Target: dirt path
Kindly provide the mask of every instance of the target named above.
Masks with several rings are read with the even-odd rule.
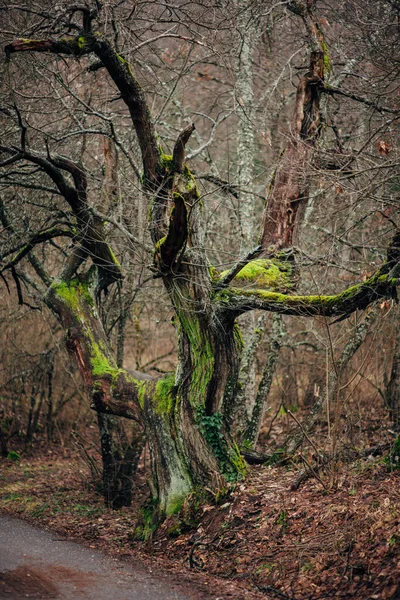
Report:
[[[0,599],[19,600],[26,598],[41,600],[59,599],[64,600],[188,600],[195,598],[177,584],[172,585],[161,577],[140,565],[130,566],[69,541],[56,534],[38,529],[20,520],[0,515]]]

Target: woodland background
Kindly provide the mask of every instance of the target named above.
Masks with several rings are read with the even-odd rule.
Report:
[[[265,199],[288,136],[297,83],[308,66],[308,41],[290,2],[234,0],[184,2],[132,1],[104,1],[102,29],[129,62],[147,95],[164,149],[170,153],[179,132],[192,121],[197,127],[186,149],[190,167],[197,179],[207,221],[207,248],[216,269],[224,272],[257,243]],[[302,294],[335,293],[370,276],[383,261],[389,240],[399,231],[400,3],[395,0],[316,1],[315,10],[326,40],[331,68],[328,84],[345,92],[324,98],[324,127],[318,143],[318,159],[310,165],[314,185],[303,222],[297,257],[302,273]],[[26,124],[30,144],[56,143],[59,153],[84,162],[96,202],[93,208],[108,217],[107,232],[124,270],[124,281],[104,298],[101,317],[120,365],[153,375],[173,370],[177,352],[171,305],[159,282],[148,268],[152,261],[147,226],[147,199],[142,191],[138,146],[123,103],[94,59],[64,60],[57,57],[25,55],[1,64],[2,94],[0,109],[2,143],[12,143]],[[293,443],[293,432],[303,433],[292,464],[267,468],[270,484],[276,476],[289,486],[313,485],[320,492],[342,494],[344,482],[354,477],[361,490],[360,471],[352,474],[350,464],[369,457],[377,480],[397,476],[397,438],[400,419],[400,319],[396,298],[385,300],[338,323],[326,318],[279,317],[279,354],[269,387],[264,421],[256,451],[279,463],[280,449]],[[93,477],[92,495],[104,493],[98,418],[87,402],[80,375],[66,353],[63,332],[41,301],[41,291],[30,265],[24,263],[2,273],[0,309],[0,438],[2,454],[11,473],[10,461],[54,453],[74,458]],[[30,238],[45,214],[60,216],[61,204],[33,167],[0,172],[0,216],[10,210],[16,225],[15,248]],[[245,379],[245,393],[252,398],[269,365],[274,317],[259,312],[243,318],[250,352]],[[2,46],[35,28],[39,38],[43,23],[64,13],[65,7],[27,1],[20,4],[0,3]],[[106,417],[115,452],[112,469],[120,470],[127,460],[140,463],[133,493],[145,496],[146,451],[130,422]],[[36,256],[49,271],[58,267],[68,249],[68,238],[43,243]],[[260,577],[290,593],[278,576],[277,560],[263,560],[250,569]],[[253,485],[243,489],[247,511],[266,490],[260,467],[255,467]],[[385,541],[395,562],[400,537],[394,517]],[[10,259],[9,237],[0,229],[0,266],[7,266]],[[328,398],[309,432],[305,434],[311,409],[322,396]],[[288,510],[278,507],[275,523],[281,534],[289,529]],[[352,584],[367,585],[368,570],[347,580],[347,595]],[[304,577],[315,568],[315,561],[306,557],[297,571]],[[396,597],[397,587],[382,584],[378,591],[380,597]],[[175,522],[159,534],[172,538],[182,530]],[[346,544],[338,552],[350,557],[351,552]],[[243,527],[254,517],[245,513]],[[216,543],[211,533],[205,543]]]

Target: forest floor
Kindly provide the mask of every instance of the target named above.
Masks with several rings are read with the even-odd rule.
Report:
[[[299,466],[291,465],[276,467],[254,466],[243,483],[239,483],[218,505],[207,504],[198,508],[196,524],[184,515],[171,517],[146,540],[138,540],[138,506],[115,511],[104,508],[101,497],[93,484],[87,467],[77,451],[42,447],[39,451],[22,454],[20,460],[0,459],[0,511],[48,528],[110,555],[128,560],[140,560],[194,587],[199,598],[250,600],[265,598],[317,600],[321,598],[400,599],[400,471],[389,471],[382,457],[365,456],[348,464],[344,459],[331,465],[316,478],[308,479],[295,492],[292,488],[299,472]]]

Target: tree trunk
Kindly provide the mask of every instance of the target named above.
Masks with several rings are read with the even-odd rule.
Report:
[[[92,295],[95,285],[77,279],[52,285],[47,296],[47,303],[58,316],[66,332],[68,348],[78,364],[92,400],[92,407],[102,412],[126,416],[135,419],[144,427],[151,452],[154,484],[153,495],[161,515],[170,514],[179,509],[185,497],[195,490],[210,486],[217,491],[225,488],[225,480],[234,481],[244,473],[243,460],[224,423],[223,409],[232,399],[237,381],[240,341],[235,334],[234,320],[219,322],[204,312],[204,298],[195,298],[185,286],[190,277],[182,277],[183,286],[171,285],[169,291],[176,304],[176,324],[179,336],[179,365],[175,374],[156,380],[145,379],[118,368],[108,349],[106,337],[99,320]]]
[[[394,428],[399,431],[400,427],[400,327],[397,321],[395,344],[392,365],[388,383],[386,389],[386,400],[390,413]]]
[[[8,446],[7,439],[4,433],[0,427],[0,455],[3,457],[7,457],[8,455]]]
[[[272,324],[267,353],[267,360],[264,366],[252,412],[245,435],[246,446],[254,448],[256,446],[263,420],[266,407],[266,403],[276,369],[283,338],[285,334],[285,329],[282,317],[281,315],[273,315]]]

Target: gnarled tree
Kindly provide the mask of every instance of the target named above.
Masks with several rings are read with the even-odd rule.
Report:
[[[37,233],[22,248],[13,248],[1,271],[11,270],[18,281],[15,267],[27,257],[47,288],[44,301],[57,317],[65,331],[67,346],[79,367],[93,408],[97,411],[136,420],[144,429],[151,453],[153,473],[153,495],[161,516],[177,511],[187,495],[204,487],[216,491],[227,481],[234,481],[244,475],[245,464],[234,436],[234,416],[242,343],[237,318],[242,314],[255,309],[290,315],[344,318],[378,300],[392,295],[399,282],[400,248],[398,235],[389,247],[386,262],[369,278],[333,295],[297,295],[296,290],[299,275],[293,249],[310,189],[309,165],[315,152],[321,125],[320,97],[325,92],[333,93],[324,82],[330,63],[322,36],[312,12],[312,2],[290,2],[288,8],[303,20],[310,40],[310,66],[298,85],[290,136],[270,189],[264,212],[259,245],[227,272],[220,273],[210,264],[205,251],[201,198],[195,179],[185,162],[185,147],[194,129],[194,124],[183,130],[176,141],[172,155],[163,154],[146,97],[129,64],[94,28],[98,10],[79,6],[70,9],[82,16],[81,29],[74,35],[65,34],[38,40],[18,39],[7,45],[5,51],[9,61],[16,52],[51,53],[69,60],[95,54],[99,66],[107,71],[128,109],[141,152],[143,168],[143,187],[149,202],[149,227],[154,248],[152,271],[163,283],[172,303],[179,353],[175,372],[159,378],[144,378],[139,374],[118,367],[99,317],[98,307],[104,293],[123,278],[122,270],[108,242],[104,216],[92,210],[85,171],[80,164],[47,150],[43,153],[30,148],[21,116],[21,141],[19,146],[0,145],[4,170],[14,165],[32,164],[50,179],[72,215],[72,226],[48,228]],[[73,246],[66,267],[52,278],[42,269],[33,251],[38,244],[60,236],[73,237]],[[6,205],[2,211],[3,227],[11,231]]]

